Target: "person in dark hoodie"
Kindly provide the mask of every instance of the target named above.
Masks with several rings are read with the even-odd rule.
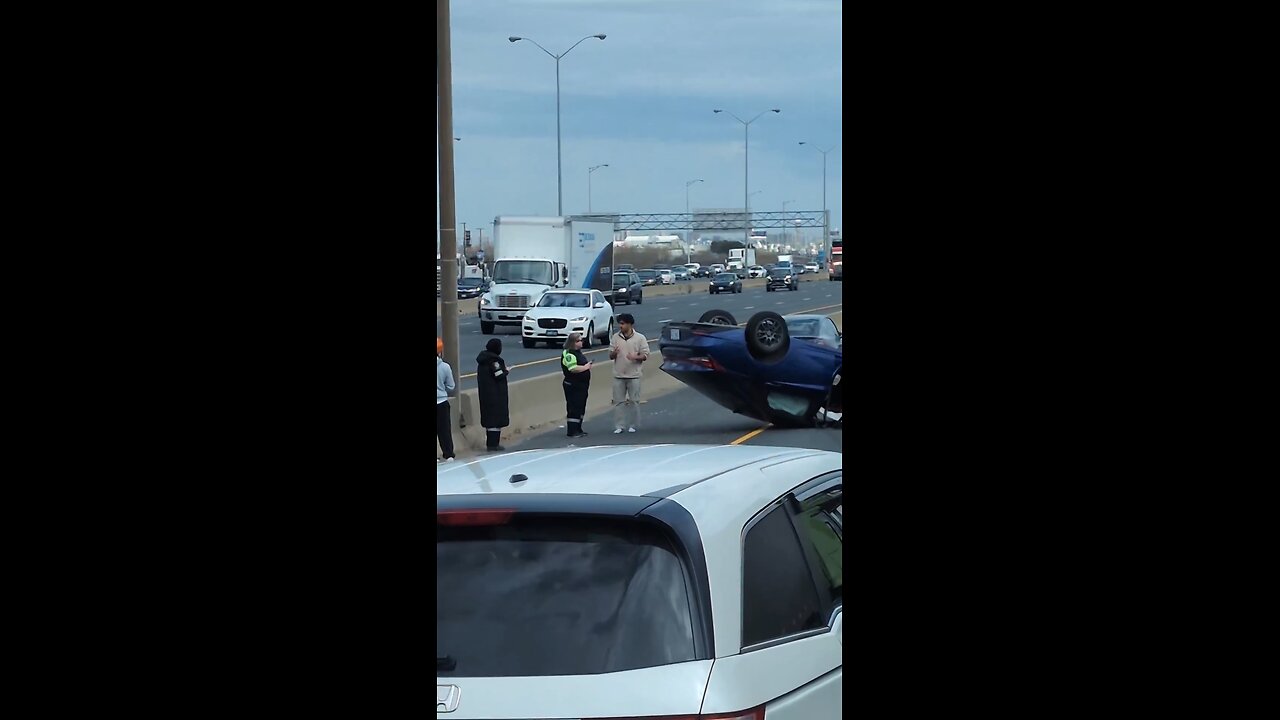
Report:
[[[486,430],[486,451],[501,451],[506,449],[499,445],[502,428],[510,425],[508,398],[508,369],[505,362],[500,356],[503,344],[499,338],[491,338],[477,357],[477,381],[480,410],[481,426]]]

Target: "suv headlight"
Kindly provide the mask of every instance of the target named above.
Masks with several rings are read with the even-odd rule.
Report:
[[[482,297],[480,303],[481,306],[485,306],[490,304],[490,301],[488,297]]]

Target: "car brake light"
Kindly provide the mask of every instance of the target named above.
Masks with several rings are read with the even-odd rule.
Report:
[[[475,526],[504,525],[508,523],[516,511],[512,509],[502,509],[498,510],[446,510],[437,512],[437,525],[456,526]]]
[[[724,369],[714,358],[708,357],[690,357],[684,361],[707,368],[714,371],[720,371]]]
[[[607,718],[601,720],[765,720],[765,707],[761,706],[748,710],[717,714],[692,714],[668,716],[643,716]]]

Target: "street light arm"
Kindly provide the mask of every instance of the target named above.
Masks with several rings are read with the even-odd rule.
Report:
[[[565,51],[558,57],[562,58],[568,54],[573,49],[577,47],[577,45],[586,40],[594,37],[603,40],[605,36],[602,34],[595,35],[589,35],[579,40],[575,44]]]
[[[520,40],[524,40],[530,42],[554,59],[558,59],[559,58],[531,38],[511,36],[508,40],[513,43]]]
[[[745,125],[749,124],[748,122],[744,121],[733,113],[726,110],[718,109],[713,111],[713,113],[718,113],[723,112],[727,114],[732,117],[739,122]]]

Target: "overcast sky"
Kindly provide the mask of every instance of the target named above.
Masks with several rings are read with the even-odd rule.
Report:
[[[691,189],[692,208],[741,208],[743,201],[743,126],[726,113],[712,114],[720,107],[746,120],[772,107],[781,108],[782,114],[767,113],[750,126],[750,189],[752,210],[798,210],[821,210],[823,156],[809,145],[837,148],[827,155],[827,202],[834,227],[842,227],[841,176],[841,3],[837,0],[452,0],[454,132],[457,219],[471,227],[490,224],[496,215],[554,215],[556,211],[556,134],[555,61],[528,41],[509,43],[508,35],[526,36],[559,55],[585,35],[605,33],[607,40],[586,39],[560,61],[565,214],[588,210],[588,166],[610,164],[592,174],[591,209],[597,212],[684,212],[686,180],[701,178]]]

